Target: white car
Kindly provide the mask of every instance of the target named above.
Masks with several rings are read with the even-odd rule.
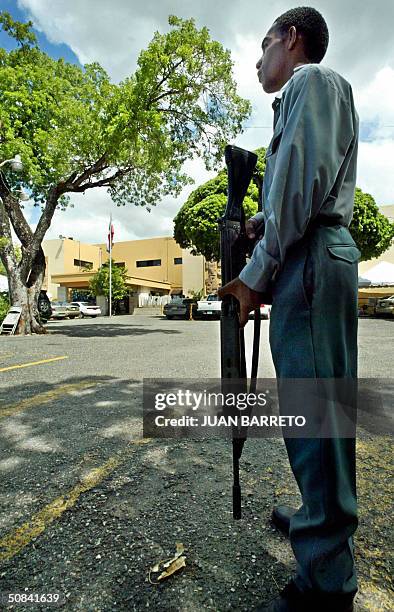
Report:
[[[196,314],[198,318],[207,318],[209,317],[220,318],[221,314],[221,301],[216,294],[210,294],[204,299],[198,301],[198,305]]]
[[[378,315],[388,315],[394,317],[394,295],[388,297],[380,299],[378,301],[375,308],[375,313]]]
[[[74,306],[78,306],[79,308],[80,313],[82,317],[88,316],[91,317],[95,317],[101,315],[101,309],[97,306],[93,304],[86,302],[72,302],[71,305]]]

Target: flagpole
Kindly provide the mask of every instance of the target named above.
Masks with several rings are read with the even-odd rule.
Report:
[[[111,213],[110,220],[109,242],[109,317],[112,317],[112,215]]]

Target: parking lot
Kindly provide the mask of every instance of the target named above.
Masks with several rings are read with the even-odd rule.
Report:
[[[269,520],[271,506],[278,500],[294,504],[299,502],[281,439],[248,440],[242,462],[244,520],[234,522],[231,513],[231,446],[227,440],[150,440],[142,438],[142,378],[211,378],[220,376],[219,321],[168,320],[154,314],[49,322],[46,336],[1,337],[0,389],[1,451],[0,575],[2,592],[61,593],[68,610],[235,610],[248,611],[285,584],[294,567],[288,541],[271,527]],[[389,437],[360,429],[358,447],[360,526],[356,543],[360,585],[357,610],[391,610],[392,575],[389,564],[391,524],[389,513],[392,497],[387,478],[391,460]],[[359,319],[359,376],[363,378],[388,378],[393,376],[394,320]],[[178,541],[186,547],[186,568],[158,585],[150,583],[149,567],[173,554]],[[268,321],[262,321],[260,377],[275,376],[268,345]],[[253,322],[246,327],[247,351],[250,359]]]

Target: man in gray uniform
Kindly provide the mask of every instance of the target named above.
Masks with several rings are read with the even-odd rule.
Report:
[[[261,293],[271,292],[270,346],[278,379],[293,378],[357,378],[357,264],[360,254],[348,230],[353,213],[358,137],[358,120],[349,83],[336,72],[320,65],[328,44],[328,30],[324,19],[315,9],[303,7],[288,11],[276,20],[262,42],[262,56],[257,64],[258,78],[267,93],[280,92],[274,103],[274,135],[267,150],[263,194],[264,211],[248,221],[247,230],[251,239],[262,216],[265,223],[265,233],[254,249],[251,259],[236,279],[222,288],[218,295],[233,294],[240,302],[240,324],[245,326],[250,310],[262,301]],[[302,506],[295,514],[284,508],[274,508],[273,518],[288,526],[291,544],[297,561],[297,575],[275,601],[260,609],[275,611],[351,611],[357,587],[352,538],[357,526],[355,474],[355,439],[338,438],[285,439],[289,460],[302,496]]]

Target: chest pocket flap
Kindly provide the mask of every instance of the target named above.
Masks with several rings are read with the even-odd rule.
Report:
[[[354,245],[350,245],[336,244],[334,245],[327,245],[327,249],[331,257],[353,263],[357,262],[361,258],[361,253],[359,249]]]

